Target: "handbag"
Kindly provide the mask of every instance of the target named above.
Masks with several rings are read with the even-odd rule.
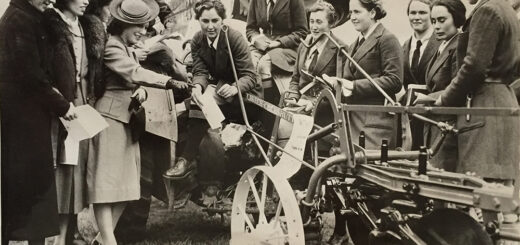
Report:
[[[131,135],[133,142],[137,142],[142,134],[145,132],[146,118],[145,108],[141,105],[141,104],[136,98],[132,97],[132,100],[129,106],[128,110],[129,110],[131,115],[130,118],[129,123],[131,134]]]

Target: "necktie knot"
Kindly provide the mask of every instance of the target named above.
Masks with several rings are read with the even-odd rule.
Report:
[[[417,49],[420,49],[422,45],[422,44],[421,40],[417,40],[416,47],[417,45]]]

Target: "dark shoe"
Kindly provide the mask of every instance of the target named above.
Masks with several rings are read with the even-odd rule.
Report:
[[[177,161],[174,167],[173,167],[169,169],[165,172],[164,177],[174,179],[182,179],[188,176],[192,170],[193,171],[196,167],[195,164],[191,161],[189,161],[184,158],[180,157]]]

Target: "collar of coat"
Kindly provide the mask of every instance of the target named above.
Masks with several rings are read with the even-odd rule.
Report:
[[[42,16],[42,12],[41,12],[36,8],[29,3],[28,0],[11,0],[10,4],[19,8],[25,12],[29,13],[32,16],[37,17],[37,18]]]
[[[85,40],[87,57],[90,59],[102,59],[104,54],[104,49],[107,38],[103,23],[97,16],[90,15],[87,15],[79,17],[79,21],[83,29]],[[55,10],[49,9],[44,12],[44,19],[51,43],[59,48],[68,47],[72,45],[72,37],[68,25]]]
[[[463,31],[467,29],[468,26],[471,21],[471,19],[477,10],[481,7],[486,3],[490,1],[488,0],[480,0],[470,14],[466,19],[466,20],[462,28]]]

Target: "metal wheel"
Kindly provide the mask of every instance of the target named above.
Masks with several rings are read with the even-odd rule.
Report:
[[[242,176],[237,186],[234,196],[231,217],[231,245],[260,244],[305,244],[305,239],[302,220],[299,207],[293,191],[287,180],[277,173],[272,167],[264,166],[256,166],[246,171]],[[252,214],[255,214],[255,219]]]

